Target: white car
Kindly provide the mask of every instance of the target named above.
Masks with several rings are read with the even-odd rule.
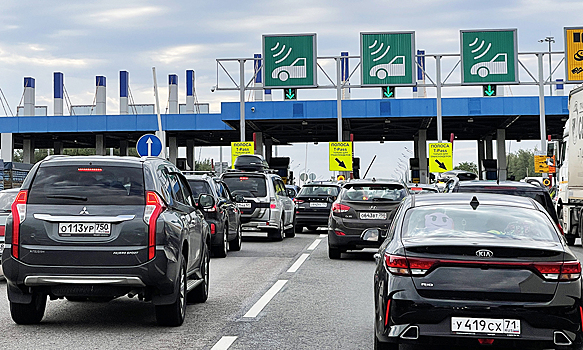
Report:
[[[370,71],[370,76],[372,77],[376,76],[377,78],[382,80],[389,76],[405,76],[406,72],[405,67],[405,56],[395,56],[389,63],[385,64],[380,64],[372,67]],[[399,59],[399,63],[395,63]]]
[[[484,62],[480,62],[473,65],[470,72],[473,75],[478,75],[484,79],[489,74],[499,75],[500,74],[508,74],[507,65],[507,53],[498,53],[492,60]]]
[[[272,78],[281,80],[283,82],[287,81],[290,78],[307,78],[306,62],[306,58],[297,58],[291,65],[287,66],[282,66],[275,68],[272,72]]]

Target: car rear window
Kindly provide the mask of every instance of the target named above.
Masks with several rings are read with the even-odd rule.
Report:
[[[87,167],[66,165],[68,166],[52,166],[40,167],[36,174],[29,190],[28,199],[28,204],[82,204],[103,205],[107,204],[122,205],[145,205],[145,200],[143,172],[141,168],[136,168],[112,166],[105,166]]]
[[[343,191],[342,198],[343,200],[358,201],[399,201],[407,195],[407,191],[403,186],[396,184],[372,184],[368,185],[358,185],[346,186]]]
[[[209,184],[206,181],[202,180],[187,180],[190,186],[194,198],[198,198],[201,194],[212,194],[212,191]]]
[[[479,205],[475,210],[468,206],[441,205],[437,206],[413,208],[407,211],[403,228],[403,238],[453,238],[462,240],[473,239],[484,239],[497,241],[512,240],[547,241],[558,242],[558,236],[547,216],[536,210],[514,207],[487,205]]]
[[[334,186],[305,186],[300,189],[300,191],[297,196],[337,196],[339,192],[339,191],[338,187]]]
[[[18,193],[19,192],[11,191],[0,191],[0,211],[9,211],[11,210],[11,206],[15,199]]]
[[[230,190],[232,195],[241,195],[245,197],[263,197],[267,196],[266,179],[262,176],[238,175],[234,176],[225,176],[223,180],[227,185]]]

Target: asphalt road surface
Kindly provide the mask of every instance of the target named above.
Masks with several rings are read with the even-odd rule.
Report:
[[[107,303],[73,302],[65,300],[49,301],[43,322],[34,326],[18,326],[11,321],[4,282],[0,283],[0,324],[3,331],[3,349],[197,349],[373,349],[373,275],[375,264],[372,251],[344,254],[342,260],[330,260],[327,256],[327,238],[318,231],[304,233],[280,242],[272,242],[263,236],[245,237],[241,252],[229,252],[227,259],[212,259],[210,294],[207,303],[188,305],[184,326],[176,328],[165,328],[156,326],[153,305],[124,297]],[[580,245],[572,248],[583,261],[583,249]]]

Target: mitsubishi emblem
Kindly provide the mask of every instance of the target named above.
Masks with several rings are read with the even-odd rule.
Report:
[[[83,208],[80,212],[79,214],[82,215],[89,215],[89,212],[88,212],[86,207],[83,207]]]

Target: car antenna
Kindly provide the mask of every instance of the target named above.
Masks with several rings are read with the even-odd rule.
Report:
[[[376,153],[372,160],[367,169],[363,177],[363,179],[366,179],[366,177],[372,165],[376,159],[377,156]]]

